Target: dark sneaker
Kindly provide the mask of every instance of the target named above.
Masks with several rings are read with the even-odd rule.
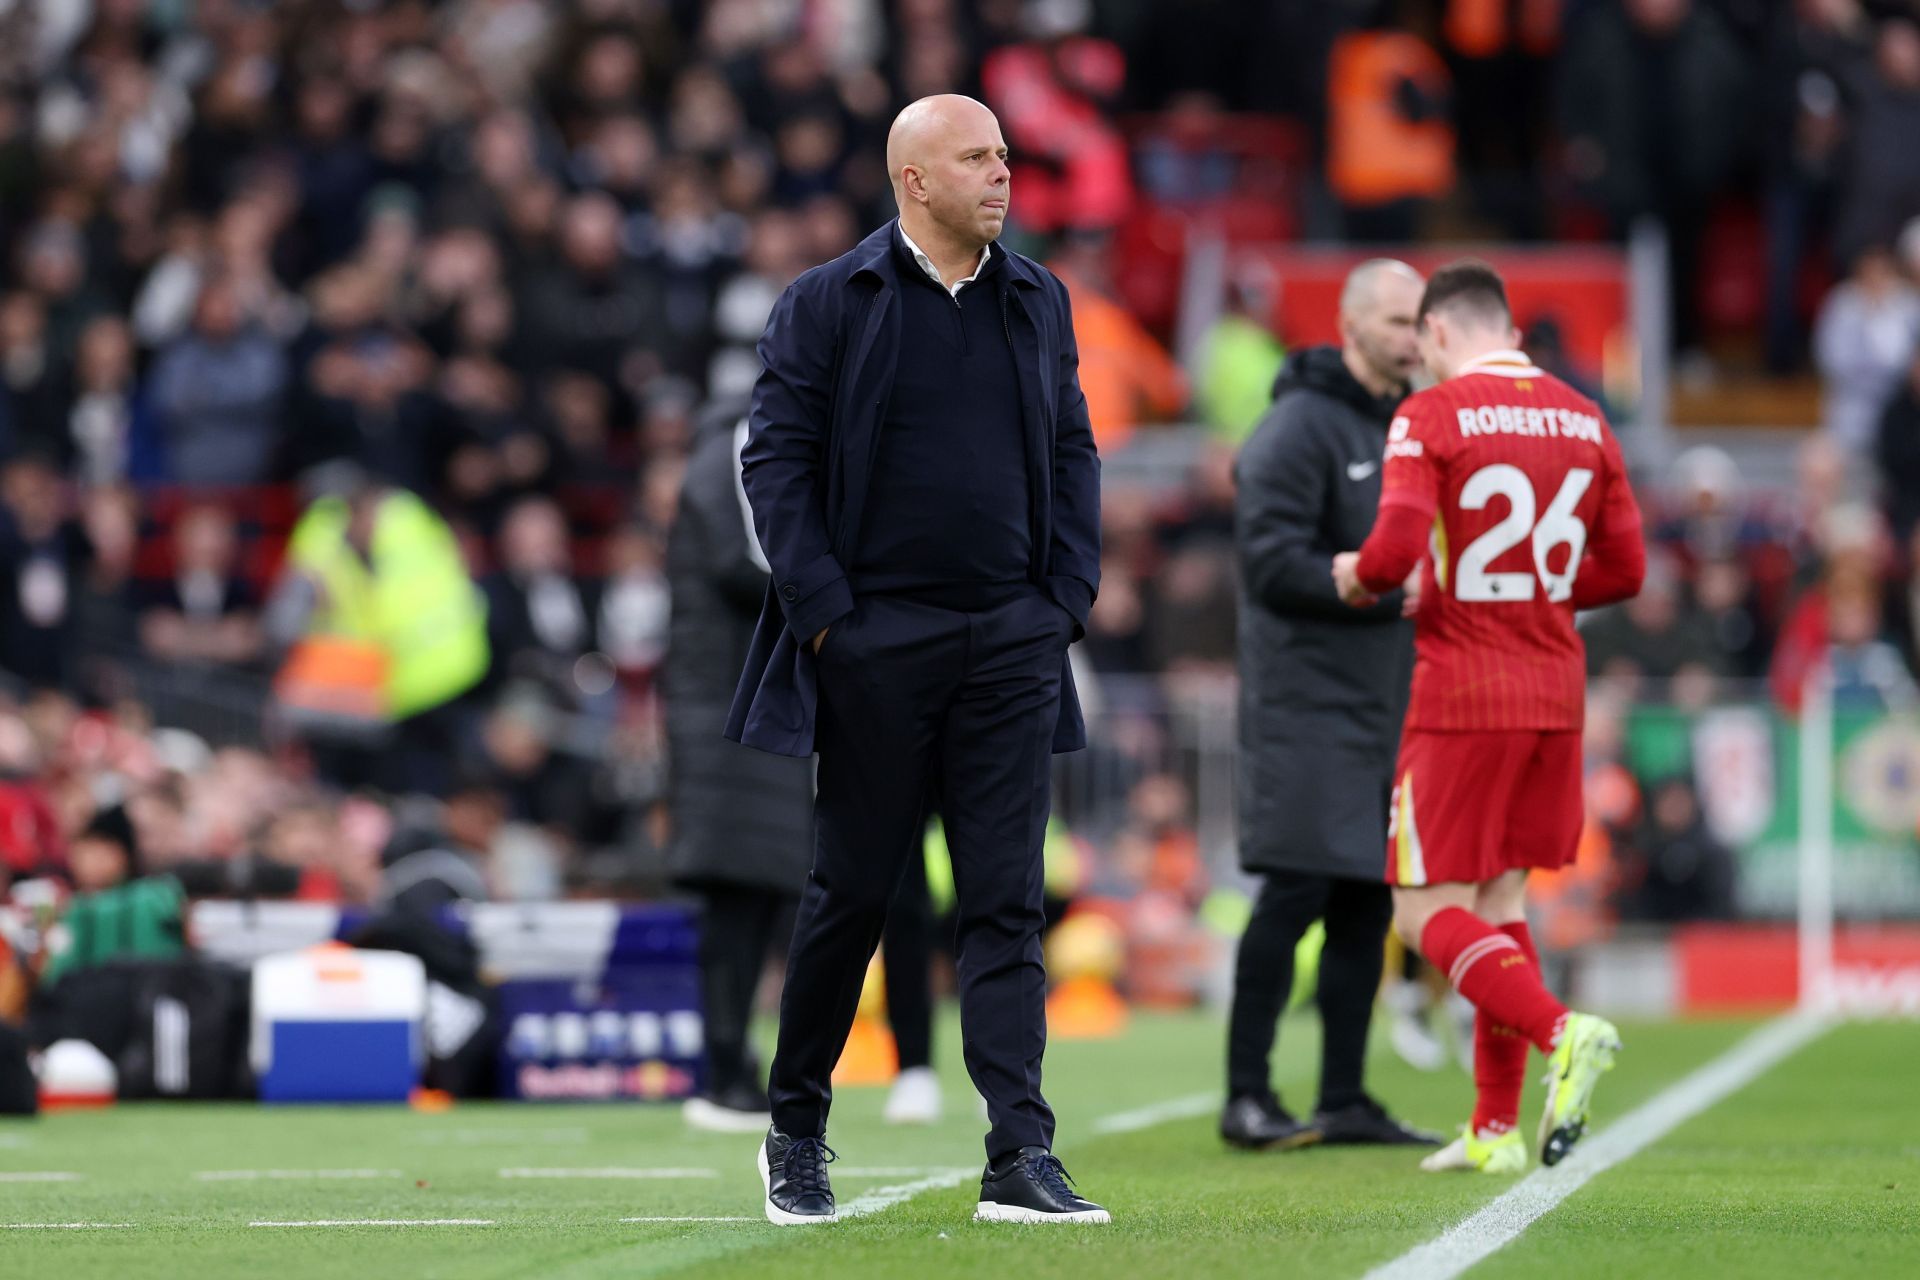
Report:
[[[1395,1145],[1440,1146],[1443,1140],[1439,1135],[1412,1128],[1395,1120],[1373,1099],[1364,1096],[1358,1101],[1334,1110],[1322,1110],[1316,1113],[1312,1123],[1320,1133],[1320,1142],[1329,1145]]]
[[[765,1092],[747,1084],[740,1084],[725,1090],[697,1095],[686,1100],[682,1108],[683,1119],[690,1127],[711,1132],[736,1133],[764,1132],[771,1124],[770,1106]]]
[[[1077,1194],[1060,1161],[1041,1146],[1027,1146],[1005,1160],[998,1171],[990,1164],[985,1172],[975,1220],[1026,1223],[1110,1223],[1109,1211]]]
[[[839,1218],[825,1166],[838,1156],[819,1139],[808,1137],[795,1139],[770,1128],[758,1154],[758,1165],[765,1191],[765,1217],[776,1225],[806,1225],[835,1222]]]
[[[1230,1145],[1249,1150],[1292,1150],[1319,1142],[1322,1136],[1314,1126],[1299,1121],[1283,1108],[1271,1092],[1264,1095],[1243,1095],[1230,1099],[1220,1119],[1220,1136]]]

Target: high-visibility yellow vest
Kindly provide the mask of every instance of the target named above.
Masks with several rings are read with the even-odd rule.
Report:
[[[490,665],[484,597],[472,581],[452,531],[419,497],[400,489],[383,495],[374,522],[369,564],[348,543],[349,507],[342,498],[322,498],[304,514],[292,532],[287,563],[317,578],[324,592],[311,631],[374,646],[385,656],[385,711],[393,720],[403,719],[445,703],[479,683]]]

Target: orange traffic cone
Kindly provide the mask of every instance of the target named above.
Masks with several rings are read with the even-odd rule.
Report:
[[[1048,1034],[1070,1039],[1096,1039],[1118,1036],[1128,1024],[1128,1008],[1112,982],[1125,966],[1126,942],[1121,928],[1108,915],[1092,910],[1081,910],[1069,915],[1054,928],[1047,941],[1047,966],[1056,984],[1047,1002]]]
[[[1111,984],[1098,978],[1082,977],[1068,980],[1057,987],[1047,1000],[1048,1035],[1065,1039],[1102,1039],[1117,1036],[1125,1030],[1129,1015],[1127,1006]]]
[[[866,974],[855,1020],[831,1078],[834,1085],[847,1086],[888,1084],[898,1072],[897,1050],[892,1034],[884,1023],[884,978],[880,960],[876,955]]]

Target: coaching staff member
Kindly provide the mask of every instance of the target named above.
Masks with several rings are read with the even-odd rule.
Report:
[[[665,560],[672,601],[670,643],[662,673],[673,833],[669,862],[677,884],[699,896],[703,909],[700,956],[709,1076],[706,1092],[688,1101],[682,1114],[694,1128],[725,1132],[763,1132],[769,1123],[768,1100],[748,1038],[754,1000],[771,946],[793,914],[806,876],[812,832],[813,776],[811,761],[750,750],[722,737],[733,693],[765,599],[770,573],[752,529],[737,467],[748,429],[741,403],[707,414],[687,466]]]
[[[730,716],[729,737],[780,754],[818,753],[815,846],[791,947],[769,1089],[773,1124],[760,1151],[768,1220],[785,1225],[835,1220],[826,1164],[830,1074],[850,1029],[865,972],[907,859],[921,854],[925,797],[938,784],[960,913],[955,940],[966,1063],[991,1119],[978,1217],[1022,1221],[1107,1221],[1105,1210],[1075,1194],[1050,1150],[1055,1120],[1040,1091],[1046,986],[1041,947],[1044,834],[1050,807],[1050,753],[1084,746],[1085,731],[1067,665],[1067,646],[1081,634],[1098,581],[1099,467],[1078,373],[1067,291],[1047,270],[996,243],[1009,208],[1007,151],[993,113],[971,99],[944,95],[910,104],[891,126],[886,157],[900,216],[842,257],[800,276],[777,303],[758,349],[764,366],[752,400],[742,475],[773,580]]]
[[[1228,1045],[1229,1090],[1220,1130],[1227,1143],[1248,1148],[1288,1148],[1317,1143],[1416,1143],[1434,1140],[1398,1125],[1362,1089],[1366,1040],[1393,906],[1382,866],[1392,773],[1413,663],[1412,627],[1402,592],[1363,612],[1345,608],[1330,583],[1331,558],[1372,526],[1380,490],[1380,468],[1390,422],[1419,358],[1413,328],[1423,280],[1403,262],[1377,258],[1353,270],[1340,297],[1342,346],[1308,348],[1291,356],[1276,383],[1274,403],[1246,443],[1237,463],[1236,542],[1241,571],[1238,815],[1240,863],[1265,878],[1238,952]],[[1293,981],[1296,946],[1315,919],[1326,923],[1316,991],[1324,1029],[1319,1110],[1305,1123],[1284,1110],[1270,1085],[1270,1054]]]

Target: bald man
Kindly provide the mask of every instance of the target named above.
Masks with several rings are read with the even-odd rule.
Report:
[[[1291,355],[1276,384],[1274,403],[1245,444],[1237,464],[1236,535],[1243,595],[1238,636],[1241,683],[1237,793],[1240,861],[1264,881],[1239,949],[1229,1029],[1228,1101],[1219,1125],[1224,1141],[1244,1148],[1285,1150],[1318,1143],[1413,1143],[1433,1140],[1397,1124],[1364,1091],[1361,1071],[1393,902],[1382,875],[1391,779],[1414,653],[1408,603],[1398,592],[1365,612],[1345,609],[1328,578],[1333,556],[1371,528],[1380,491],[1380,471],[1391,420],[1419,358],[1413,328],[1423,280],[1405,263],[1378,258],[1353,270],[1340,297],[1341,347],[1313,347]],[[1323,1029],[1319,1104],[1309,1119],[1287,1112],[1270,1085],[1270,1056],[1294,980],[1297,944],[1316,920],[1325,922],[1316,988]]]
[[[958,899],[956,950],[966,1064],[991,1121],[977,1219],[1027,1222],[1108,1222],[1107,1211],[1076,1194],[1051,1150],[1055,1120],[1041,1092],[1046,983],[1042,960],[1042,847],[1050,806],[1050,755],[1086,744],[1066,651],[1082,633],[1099,575],[1099,466],[1078,373],[1067,291],[1045,268],[997,244],[1009,210],[1008,152],[993,113],[969,98],[942,96],[914,102],[895,120],[886,148],[899,216],[842,257],[801,275],[776,304],[758,349],[764,368],[753,395],[742,480],[773,579],[730,717],[728,737],[776,753],[819,756],[814,849],[790,954],[769,1088],[773,1124],[759,1151],[767,1219],[786,1226],[835,1221],[826,1142],[831,1072],[850,1030],[866,969],[908,859],[919,854],[928,798],[939,795]]]

